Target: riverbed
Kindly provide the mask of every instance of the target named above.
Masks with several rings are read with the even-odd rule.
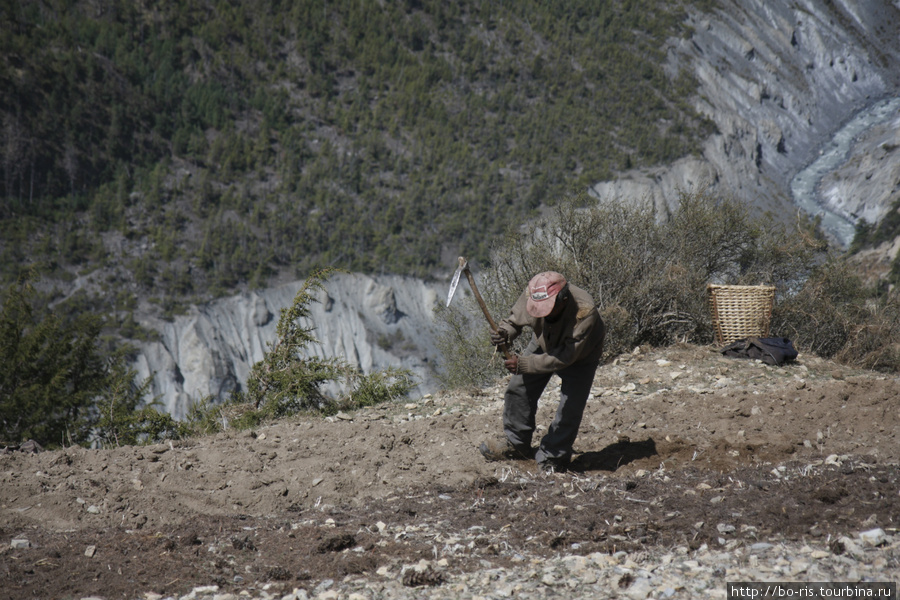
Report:
[[[837,130],[831,140],[819,150],[818,157],[794,177],[791,183],[791,191],[795,204],[813,217],[821,216],[821,226],[827,236],[842,249],[846,249],[853,240],[858,217],[825,201],[820,192],[820,184],[823,178],[845,163],[852,157],[851,152],[855,142],[870,129],[896,116],[900,110],[900,98],[886,98],[869,106],[852,117],[847,123]]]

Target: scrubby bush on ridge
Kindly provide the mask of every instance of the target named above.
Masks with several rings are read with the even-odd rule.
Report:
[[[842,259],[832,257],[815,269],[799,290],[776,303],[772,325],[773,331],[797,341],[800,348],[822,357],[832,358],[842,363],[870,369],[894,372],[900,371],[900,298],[895,294],[878,294],[874,288],[867,287],[853,266]]]
[[[547,216],[509,235],[492,250],[492,263],[479,273],[483,295],[493,314],[502,319],[535,273],[547,270],[560,271],[574,284],[591,293],[608,327],[606,354],[611,357],[642,344],[664,346],[682,342],[711,345],[714,335],[707,294],[707,284],[775,285],[777,298],[770,334],[790,337],[800,350],[871,368],[900,370],[898,311],[897,297],[875,297],[839,257],[829,256],[824,244],[809,234],[803,222],[787,229],[762,216],[752,216],[747,205],[700,190],[680,192],[678,205],[661,221],[649,202],[624,203],[590,198],[586,193],[560,201]],[[481,384],[502,373],[502,361],[489,362],[492,350],[488,343],[487,326],[473,306],[462,302],[440,312],[439,344],[444,354],[442,381],[447,384]]]

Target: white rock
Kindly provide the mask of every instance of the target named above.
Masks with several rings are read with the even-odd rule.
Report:
[[[577,573],[585,569],[588,564],[588,560],[586,557],[577,555],[563,557],[562,561],[568,570],[574,573]]]
[[[627,597],[633,600],[644,600],[649,596],[653,588],[648,578],[640,577],[633,582],[624,592]]]
[[[810,566],[809,562],[799,560],[791,563],[790,568],[790,572],[791,576],[795,576],[808,570]]]
[[[874,547],[880,545],[886,541],[886,534],[884,530],[880,528],[876,528],[859,533],[860,539],[866,544]]]

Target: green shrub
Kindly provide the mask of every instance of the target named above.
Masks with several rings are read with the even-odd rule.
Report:
[[[349,395],[337,403],[336,407],[342,410],[352,410],[369,406],[374,406],[407,396],[415,385],[415,380],[407,369],[390,368],[364,375],[357,372],[352,379],[353,389]]]
[[[214,396],[208,395],[195,402],[191,403],[182,424],[186,431],[193,435],[207,435],[226,430],[229,422],[226,415],[227,404],[214,403]]]
[[[92,444],[105,447],[154,443],[164,439],[180,437],[185,430],[170,415],[157,409],[158,403],[155,399],[149,403],[142,405],[153,378],[148,378],[139,384],[135,382],[136,372],[127,366],[124,351],[112,359],[107,385],[101,391],[94,404],[97,415],[96,422],[91,431]]]
[[[840,258],[833,257],[817,267],[811,275],[795,293],[784,295],[776,305],[773,314],[772,330],[795,341],[799,349],[844,363],[877,370],[900,371],[900,298],[895,294],[876,294],[875,290],[866,286],[853,265]]]
[[[874,247],[886,242],[894,241],[900,234],[900,199],[896,199],[892,204],[890,208],[876,226],[861,219],[857,224],[854,237],[848,252],[854,254],[865,248]]]
[[[0,315],[0,441],[13,442],[32,439],[49,448],[70,444],[107,446],[146,443],[181,435],[182,431],[170,415],[158,411],[152,403],[141,406],[151,381],[135,382],[135,371],[127,366],[131,349],[126,346],[109,355],[104,353],[100,332],[104,323],[98,315],[86,314],[66,320],[57,314],[40,308],[36,292],[28,279],[24,278],[6,290]]]
[[[101,319],[92,315],[80,316],[68,324],[54,313],[42,314],[35,302],[36,291],[26,278],[6,290],[0,315],[0,435],[5,443],[33,439],[45,447],[83,443],[88,440],[94,419],[91,409],[95,397],[106,382],[105,360],[97,345],[102,323]]]
[[[309,303],[315,301],[314,292],[324,289],[323,282],[331,271],[320,271],[310,275],[296,295],[292,305],[281,310],[280,318],[276,328],[277,336],[262,360],[253,365],[247,383],[247,400],[253,403],[255,409],[262,410],[272,417],[276,418],[302,411],[324,410],[330,402],[321,392],[321,387],[326,383],[345,378],[351,370],[345,362],[335,358],[301,357],[301,352],[317,341],[313,334],[314,326],[304,326],[310,315]]]
[[[488,384],[498,376],[503,365],[502,356],[497,354],[489,342],[489,326],[472,298],[463,297],[462,291],[457,291],[449,308],[442,305],[435,309],[436,329],[436,345],[441,358],[436,374],[438,380],[446,389],[456,389],[469,386],[481,387]],[[461,281],[461,286],[466,284]]]

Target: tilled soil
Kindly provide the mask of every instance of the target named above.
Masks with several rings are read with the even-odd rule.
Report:
[[[198,586],[215,585],[223,593],[265,588],[271,594],[305,588],[311,597],[323,582],[351,577],[403,577],[405,585],[442,586],[460,574],[487,568],[514,568],[523,561],[567,555],[723,547],[764,542],[809,542],[840,553],[839,538],[879,527],[895,537],[900,516],[900,380],[804,356],[785,368],[721,356],[712,348],[687,346],[662,350],[643,349],[605,364],[598,372],[569,474],[542,474],[529,462],[486,463],[475,449],[483,439],[499,435],[503,387],[444,394],[327,419],[303,418],[260,429],[152,446],[90,450],[75,448],[33,454],[15,450],[0,456],[0,598],[137,598],[150,591],[167,596],[184,595]],[[550,384],[537,422],[549,424],[559,389]],[[900,572],[898,564],[889,564],[887,574]]]

